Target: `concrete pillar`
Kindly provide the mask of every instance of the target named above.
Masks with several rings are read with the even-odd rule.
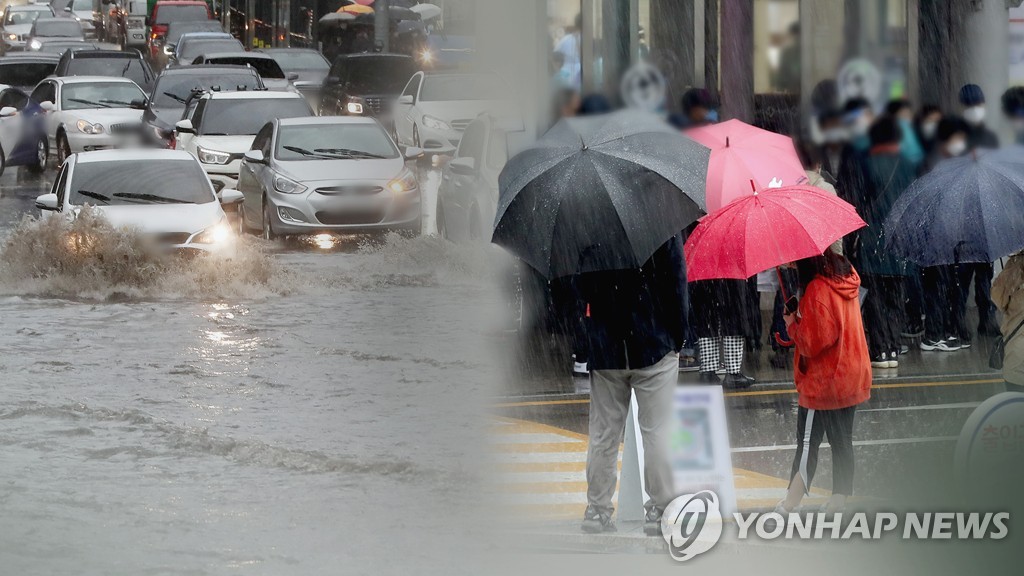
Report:
[[[987,125],[998,132],[1005,141],[1012,137],[1008,123],[998,121],[1001,116],[1000,97],[1008,86],[1009,53],[1008,49],[1009,33],[1009,15],[1006,0],[962,0],[957,4],[963,4],[963,35],[957,45],[962,49],[960,81],[956,88],[965,83],[975,83],[982,87],[986,97]]]
[[[754,121],[753,87],[753,0],[720,0],[721,12],[721,23],[720,28],[721,44],[720,53],[722,118],[727,119],[735,118],[750,123]]]
[[[677,0],[650,0],[650,28],[647,32],[651,48],[651,61],[664,75],[668,84],[667,103],[670,110],[678,110],[682,94],[692,86],[703,86],[704,74],[704,58],[697,58],[698,44],[696,31],[698,24],[703,38],[703,18],[697,19],[696,4],[701,3],[701,13],[703,13],[703,2],[681,2]],[[700,50],[703,55],[703,43],[700,43]]]
[[[252,48],[255,44],[255,14],[256,4],[255,0],[246,0],[245,7],[246,30],[245,39],[246,48]]]
[[[389,0],[377,0],[374,4],[375,14],[375,42],[382,47],[382,52],[390,52],[390,28],[389,5]]]

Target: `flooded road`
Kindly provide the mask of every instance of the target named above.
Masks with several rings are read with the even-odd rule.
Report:
[[[19,266],[4,265],[0,285],[0,378],[4,397],[0,409],[0,560],[10,574],[272,574],[405,573],[411,568],[444,574],[464,565],[480,526],[475,500],[484,406],[494,380],[490,368],[496,302],[494,254],[489,247],[458,247],[429,236],[406,240],[395,235],[369,242],[357,238],[329,250],[303,244],[269,245],[246,238],[244,258],[163,268],[152,278],[122,278],[103,272],[42,279],[27,272],[22,253]],[[26,231],[17,224],[47,186],[52,170],[41,181],[12,168],[0,180],[0,238]],[[426,227],[432,227],[433,200],[428,194]]]

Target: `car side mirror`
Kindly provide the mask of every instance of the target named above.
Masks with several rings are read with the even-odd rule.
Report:
[[[220,195],[220,201],[222,205],[232,205],[240,203],[244,201],[244,195],[237,189],[226,188],[221,190]]]
[[[423,148],[417,147],[409,147],[404,150],[403,155],[406,160],[416,160],[421,158],[424,156],[424,152]]]
[[[16,115],[18,111],[17,109],[13,107],[8,106],[6,107],[0,108],[0,117],[10,117]]]
[[[44,101],[39,104],[41,109],[48,112],[55,110],[55,104],[50,101]]]
[[[195,129],[191,120],[189,119],[185,119],[178,121],[175,125],[176,130],[181,133],[195,134]]]
[[[74,12],[71,5],[67,5],[69,6],[65,6],[64,11],[70,13]]]
[[[299,76],[299,74],[295,72],[290,72],[286,74],[286,79],[289,81],[293,81],[298,80]]]
[[[56,193],[48,193],[37,197],[35,203],[35,207],[44,211],[58,211],[58,199]]]
[[[398,100],[398,104],[405,105],[415,105],[415,100],[414,96],[410,95],[401,95]]]
[[[253,163],[262,164],[266,164],[266,159],[264,155],[261,150],[257,150],[249,150],[244,153],[244,159],[249,162]]]
[[[449,168],[454,174],[464,176],[474,176],[478,173],[475,159],[471,157],[462,157],[451,161],[448,165]]]

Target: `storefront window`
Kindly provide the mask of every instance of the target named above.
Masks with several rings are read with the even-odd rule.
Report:
[[[801,77],[801,50],[798,0],[755,0],[754,7],[754,81],[755,93],[779,93],[796,94],[800,93]]]

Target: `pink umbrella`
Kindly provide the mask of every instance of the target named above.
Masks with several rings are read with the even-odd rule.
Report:
[[[374,2],[374,0],[354,0],[354,2],[361,5],[368,6],[372,5]]]
[[[769,186],[790,186],[807,182],[806,174],[791,139],[786,136],[760,129],[737,120],[730,120],[722,123],[688,130],[686,134],[694,140],[712,150],[706,184],[706,206],[709,213],[720,209],[739,197],[746,196]]]

